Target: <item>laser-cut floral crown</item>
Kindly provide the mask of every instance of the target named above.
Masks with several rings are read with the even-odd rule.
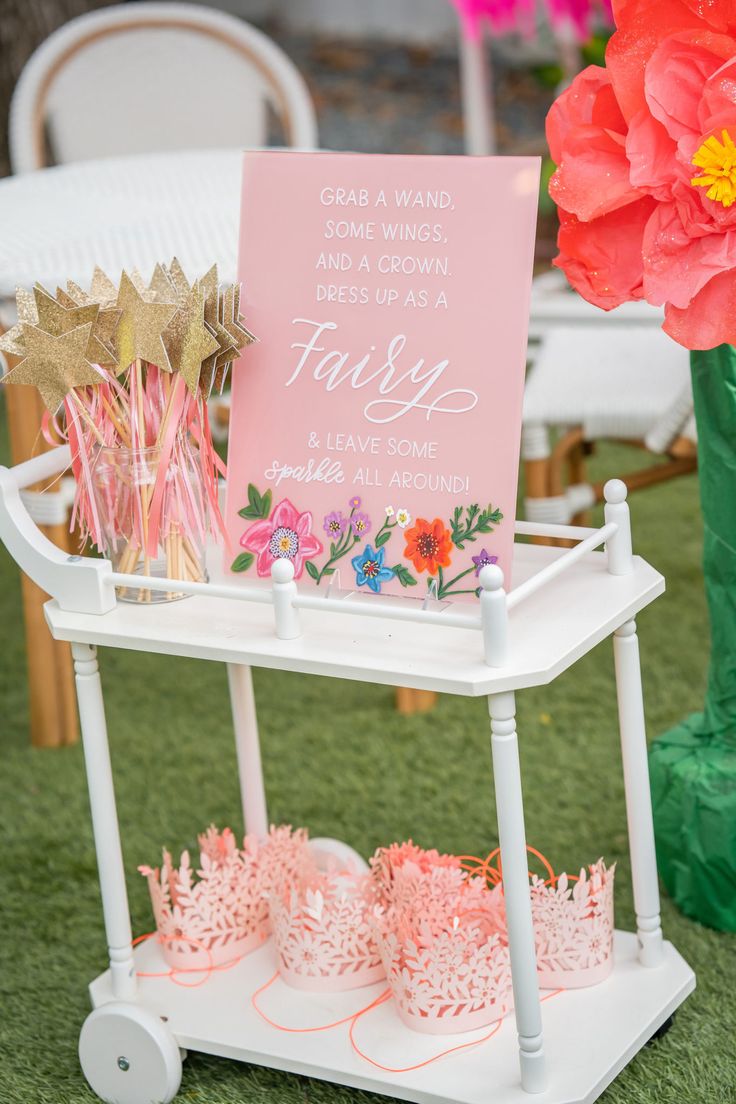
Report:
[[[602,858],[587,868],[581,868],[579,875],[556,874],[546,858],[530,846],[528,851],[539,859],[546,870],[547,879],[530,872],[530,894],[537,960],[538,981],[541,988],[576,988],[594,984],[605,979],[612,970],[614,922],[614,886],[615,864],[608,868]],[[498,901],[497,926],[503,940],[507,941],[505,912],[500,854],[497,848],[482,863],[476,859],[465,859],[465,865],[473,872],[486,878],[488,884],[501,891]]]
[[[378,850],[371,863],[381,905],[375,916],[374,925],[386,974],[401,1017],[411,1027],[431,1033],[462,1031],[482,1026],[504,1015],[512,1005],[511,983],[502,877],[497,850],[483,861],[425,851],[409,843]],[[613,899],[615,865],[608,869],[602,859],[576,875],[556,875],[543,856],[531,849],[547,867],[547,879],[531,874],[530,892],[540,988],[576,988],[601,982],[612,969],[614,920]]]
[[[285,892],[272,897],[270,902],[273,932],[280,974],[287,983],[297,988],[335,992],[366,986],[383,979],[384,971],[372,927],[372,914],[377,898],[376,890],[370,874],[340,871],[334,866],[327,871],[305,879]]]
[[[482,1027],[504,1016],[511,1006],[511,973],[507,946],[499,931],[501,896],[499,888],[489,889],[484,878],[469,874],[455,857],[421,852],[409,844],[405,848],[385,849],[374,856],[373,873],[381,888],[384,902],[374,913],[374,928],[386,974],[401,1020],[415,1030],[435,1034],[456,1033]]]
[[[614,886],[615,864],[607,868],[602,858],[586,870],[582,867],[578,878],[562,873],[551,884],[534,875],[530,886],[536,945],[539,985],[544,988],[577,988],[601,982],[611,972],[613,961],[614,907]]]
[[[247,834],[240,849],[231,830],[227,828],[220,832],[213,826],[199,836],[200,867],[193,870],[188,851],[182,853],[179,866],[175,867],[170,853],[164,849],[162,868],[138,867],[147,879],[162,953],[169,966],[184,970],[206,969],[222,965],[252,951],[262,944],[270,933],[269,899],[316,870],[306,831],[285,825],[271,828],[264,840]]]

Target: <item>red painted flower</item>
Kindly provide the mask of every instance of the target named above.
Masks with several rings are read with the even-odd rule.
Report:
[[[736,0],[702,4],[697,0],[620,0],[613,5],[617,29],[606,51],[606,69],[589,66],[557,101],[548,115],[547,132],[552,156],[558,166],[549,188],[560,210],[559,256],[556,261],[576,289],[590,301],[607,310],[630,298],[665,306],[665,330],[687,348],[703,349],[736,341]]]
[[[295,578],[299,578],[303,573],[305,561],[321,553],[324,547],[311,531],[313,518],[311,512],[300,513],[288,499],[283,499],[274,509],[269,518],[254,523],[241,537],[240,544],[248,550],[257,554],[257,571],[259,576],[268,576],[276,559],[287,558],[294,562]]]
[[[412,561],[417,571],[421,572],[426,570],[431,575],[436,575],[439,567],[446,567],[450,565],[453,546],[451,536],[441,519],[436,518],[431,523],[424,519],[418,519],[413,527],[404,532],[406,544],[404,555]]]

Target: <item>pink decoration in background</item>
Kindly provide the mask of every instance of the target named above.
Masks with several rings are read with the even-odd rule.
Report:
[[[200,868],[193,871],[188,851],[183,851],[178,869],[174,867],[170,853],[164,849],[162,868],[139,867],[139,871],[147,878],[163,957],[170,966],[184,970],[203,970],[222,965],[256,949],[270,934],[269,897],[283,892],[299,878],[316,871],[305,829],[292,830],[290,826],[272,827],[264,841],[251,835],[244,837],[242,849],[238,848],[232,831],[227,828],[220,832],[213,825],[199,837]]]
[[[487,23],[492,33],[499,35],[516,31],[531,37],[536,31],[536,20],[537,6],[535,0],[451,0],[459,13],[464,34],[472,40],[478,39],[483,22]],[[591,38],[595,17],[609,25],[613,18],[610,0],[545,0],[545,9],[553,29],[560,31],[571,29],[582,43]]]
[[[732,4],[699,4],[692,0],[633,0],[616,5],[616,29],[606,51],[606,69],[590,65],[556,101],[547,118],[547,134],[552,157],[558,167],[549,189],[560,210],[559,255],[555,262],[578,292],[594,304],[608,310],[631,298],[665,306],[665,331],[688,349],[710,349],[722,343],[736,344],[736,219],[734,161],[729,145],[736,137],[736,15]],[[702,171],[720,181],[720,200],[694,181]]]
[[[376,900],[376,891],[371,876],[333,870],[305,880],[271,899],[271,913],[279,972],[287,983],[297,988],[331,992],[342,991],[372,984],[383,979],[385,975],[371,925],[371,916]]]
[[[479,37],[482,23],[486,22],[494,34],[501,34],[519,31],[529,36],[535,32],[535,19],[536,5],[535,0],[451,0],[459,14],[463,32],[468,39],[475,40]]]

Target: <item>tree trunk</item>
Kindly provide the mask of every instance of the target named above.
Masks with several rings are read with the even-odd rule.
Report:
[[[698,436],[699,479],[704,529],[703,568],[711,631],[711,651],[705,708],[653,742],[649,756],[659,868],[668,891],[684,913],[720,930],[736,930],[736,348],[725,344],[713,350],[692,352],[691,364]]]

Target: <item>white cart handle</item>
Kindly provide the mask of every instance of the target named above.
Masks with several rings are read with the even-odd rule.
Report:
[[[114,588],[105,584],[105,577],[113,570],[108,560],[70,555],[53,544],[39,529],[30,516],[20,496],[20,490],[61,473],[71,465],[70,446],[61,446],[11,468],[0,467],[0,538],[11,555],[31,580],[56,600],[62,609],[76,612],[102,614],[114,609],[116,604]]]

